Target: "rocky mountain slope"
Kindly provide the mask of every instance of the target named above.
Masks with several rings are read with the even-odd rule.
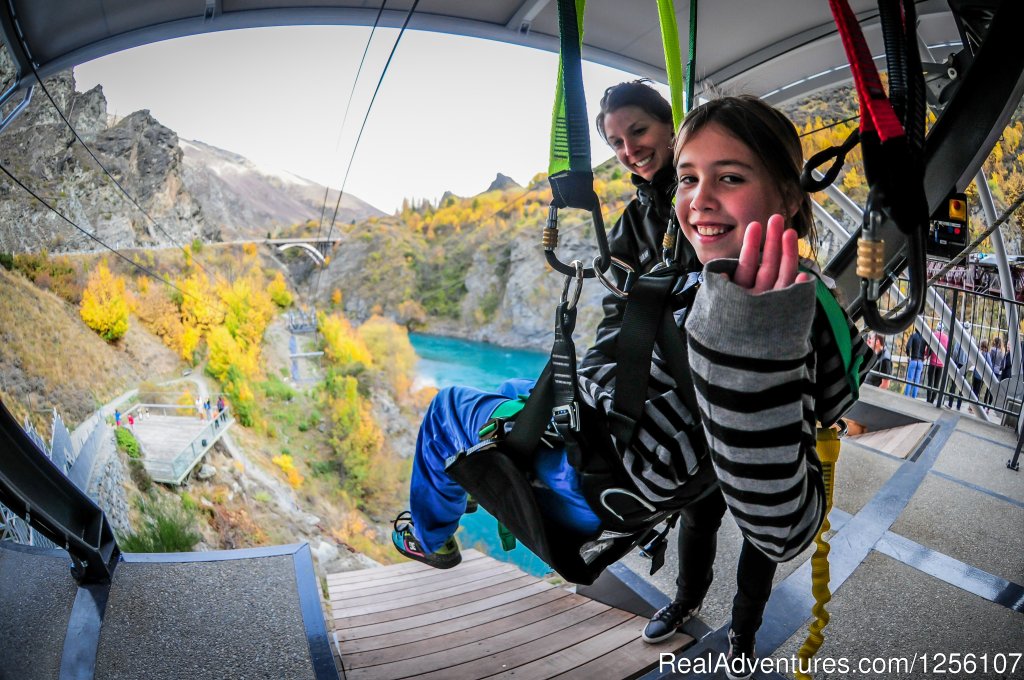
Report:
[[[0,181],[0,250],[10,252],[67,251],[90,251],[100,247],[89,234],[115,248],[152,247],[188,242],[196,238],[215,239],[218,231],[204,219],[200,204],[185,190],[181,178],[181,152],[176,134],[153,119],[147,111],[134,112],[111,127],[106,124],[106,101],[99,87],[82,94],[75,90],[73,76],[66,72],[47,81],[46,86],[55,103],[90,146],[101,163],[140,205],[133,206],[73,135],[43,92],[37,92],[27,110],[5,131],[0,160],[19,179],[82,230],[78,231],[4,176]]]
[[[187,189],[201,205],[206,221],[217,226],[224,240],[265,237],[268,232],[312,219],[319,219],[325,196],[325,186],[288,173],[260,167],[243,156],[197,141],[181,140],[179,144],[184,153],[182,179]],[[381,211],[356,197],[346,194],[342,198],[338,219],[346,222],[384,215]],[[332,190],[327,197],[328,205],[334,207],[338,191]]]
[[[114,248],[152,248],[192,242],[260,238],[283,226],[319,218],[326,188],[307,180],[257,166],[241,156],[202,143],[185,141],[143,109],[112,123],[108,118],[106,100],[99,85],[86,93],[76,91],[73,75],[69,71],[46,81],[46,90],[97,158],[93,158],[76,139],[43,92],[37,91],[29,107],[4,133],[0,161],[16,177],[82,229],[77,230],[5,177],[0,178],[0,252],[60,252],[95,251],[101,247],[89,234]],[[382,214],[379,210],[353,196],[345,196],[337,219],[348,222]],[[100,168],[100,163],[139,205],[135,205]]]

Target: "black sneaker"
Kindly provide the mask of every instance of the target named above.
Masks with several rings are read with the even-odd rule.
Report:
[[[729,647],[726,659],[726,675],[731,680],[746,680],[752,677],[756,668],[757,658],[754,649],[755,635],[738,635],[731,628],[728,632]]]
[[[674,635],[687,622],[699,612],[702,604],[690,605],[680,601],[674,601],[668,605],[657,611],[643,631],[642,638],[645,643],[653,644],[664,640]]]
[[[443,547],[432,553],[426,552],[415,537],[412,530],[413,524],[410,511],[403,511],[393,522],[392,540],[397,551],[409,558],[439,569],[447,569],[457,566],[461,561],[461,555],[458,544],[454,536],[449,537]]]

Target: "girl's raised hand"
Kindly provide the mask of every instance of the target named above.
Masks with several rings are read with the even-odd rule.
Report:
[[[783,289],[795,283],[810,281],[810,275],[798,272],[799,253],[797,232],[793,229],[786,229],[784,217],[774,213],[769,219],[762,253],[761,245],[763,228],[759,222],[752,222],[746,229],[739,257],[739,262],[732,281],[751,294],[758,294],[771,290]]]

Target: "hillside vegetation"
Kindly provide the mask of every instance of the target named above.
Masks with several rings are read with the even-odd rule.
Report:
[[[132,254],[136,263],[171,283],[158,282],[123,260],[92,256],[14,255],[0,258],[10,270],[0,270],[0,317],[7,328],[2,346],[4,403],[20,418],[30,417],[39,430],[47,433],[50,409],[55,408],[74,426],[106,401],[135,386],[146,393],[145,400],[190,405],[199,394],[190,382],[159,386],[186,370],[200,370],[217,382],[212,392],[223,394],[240,426],[231,431],[248,459],[290,488],[294,506],[319,522],[316,532],[336,543],[385,560],[382,524],[403,504],[409,463],[397,455],[388,437],[408,438],[401,425],[383,421],[382,407],[395,419],[411,423],[430,396],[411,393],[415,356],[404,329],[387,319],[377,317],[355,327],[338,312],[321,314],[322,342],[302,349],[325,351],[322,380],[298,386],[288,379],[288,355],[281,311],[292,303],[292,294],[279,268],[253,244],[241,246],[207,246]],[[192,480],[176,502],[195,505],[190,514],[172,513],[133,458],[139,453],[123,443],[134,483],[139,527],[164,528],[169,518],[188,517],[199,524],[206,547],[237,547],[290,542],[312,530],[281,511],[279,493],[260,489],[245,473],[245,463],[222,449],[207,456],[223,473],[210,483]],[[131,310],[118,332],[111,335],[103,314],[117,308]],[[100,298],[90,292],[98,285],[107,291]]]

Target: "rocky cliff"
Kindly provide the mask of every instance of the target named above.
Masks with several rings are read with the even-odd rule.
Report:
[[[107,123],[106,102],[99,87],[82,94],[76,91],[72,74],[64,73],[48,80],[45,85],[55,103],[94,152],[96,160],[78,143],[44,93],[38,90],[26,111],[5,131],[0,160],[19,179],[82,230],[76,228],[45,207],[4,176],[0,182],[0,251],[90,251],[100,248],[89,234],[115,248],[155,247],[217,237],[204,220],[199,203],[185,190],[181,178],[182,154],[176,133],[158,123],[147,111],[138,111],[109,127]],[[115,184],[115,179],[138,204],[134,205]],[[100,164],[111,174],[113,180],[104,173]]]
[[[198,142],[183,140],[143,109],[111,124],[101,86],[84,93],[76,92],[74,77],[69,71],[46,81],[46,90],[95,156],[79,142],[39,87],[26,111],[4,132],[0,161],[18,178],[77,226],[81,232],[5,177],[0,178],[0,252],[48,251],[53,252],[95,251],[102,248],[89,234],[114,248],[148,248],[187,244],[196,239],[207,241],[264,238],[268,232],[319,217],[326,188],[308,180],[257,166],[240,155]],[[338,216],[340,223],[383,214],[354,196],[344,196]],[[328,197],[333,207],[337,194]]]

